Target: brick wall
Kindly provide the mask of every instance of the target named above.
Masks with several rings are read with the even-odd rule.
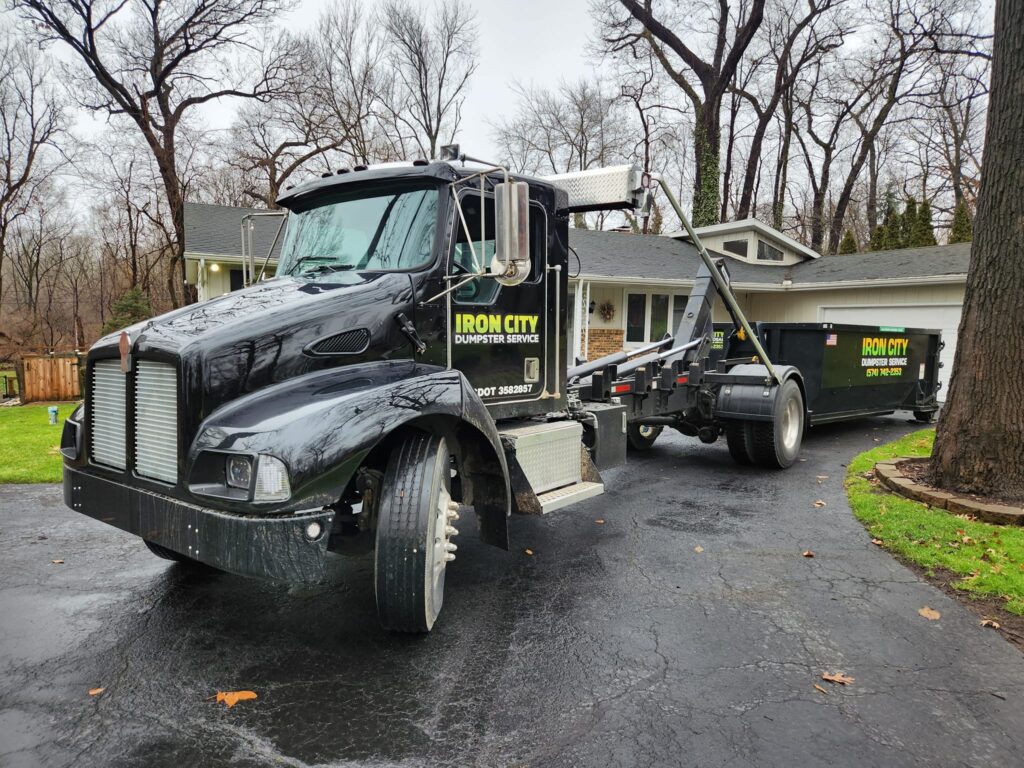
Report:
[[[587,359],[592,361],[602,356],[622,351],[623,347],[624,331],[620,329],[603,329],[591,327],[589,331],[589,344],[586,354]]]

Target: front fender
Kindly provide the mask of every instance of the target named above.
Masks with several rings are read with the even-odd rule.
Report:
[[[239,398],[219,408],[202,422],[188,456],[189,471],[202,450],[270,454],[282,460],[288,468],[293,495],[287,503],[263,507],[267,513],[292,511],[336,503],[368,453],[398,430],[411,426],[442,431],[465,450],[463,458],[470,481],[470,497],[481,518],[481,532],[485,541],[507,547],[506,523],[510,505],[506,462],[494,423],[476,393],[459,371],[407,361],[379,361],[326,370],[299,376]]]

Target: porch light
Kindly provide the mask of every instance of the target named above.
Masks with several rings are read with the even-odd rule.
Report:
[[[593,314],[595,310],[596,306],[596,300],[591,300],[588,306],[588,314]]]
[[[220,268],[219,264],[213,262],[210,266],[210,271],[213,272],[219,272]]]

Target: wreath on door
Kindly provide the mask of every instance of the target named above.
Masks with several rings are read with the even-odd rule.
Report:
[[[605,322],[609,322],[614,318],[615,312],[614,304],[610,301],[606,300],[601,303],[598,308],[598,312],[600,316]]]

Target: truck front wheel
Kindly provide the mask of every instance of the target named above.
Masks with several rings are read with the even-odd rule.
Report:
[[[636,450],[643,451],[649,450],[654,444],[656,440],[661,434],[663,427],[636,423],[629,423],[627,426],[627,432],[628,446]]]
[[[453,526],[459,505],[450,498],[451,479],[450,457],[444,437],[414,431],[401,439],[391,454],[382,483],[378,514],[375,562],[375,590],[379,618],[385,628],[400,632],[425,633],[430,631],[442,607],[446,565],[455,558],[456,545],[449,540],[458,532]]]
[[[803,397],[799,385],[792,379],[788,379],[781,385],[775,399],[772,421],[760,421],[752,423],[752,455],[755,462],[760,466],[772,468],[787,468],[795,462],[802,442],[805,414]]]

